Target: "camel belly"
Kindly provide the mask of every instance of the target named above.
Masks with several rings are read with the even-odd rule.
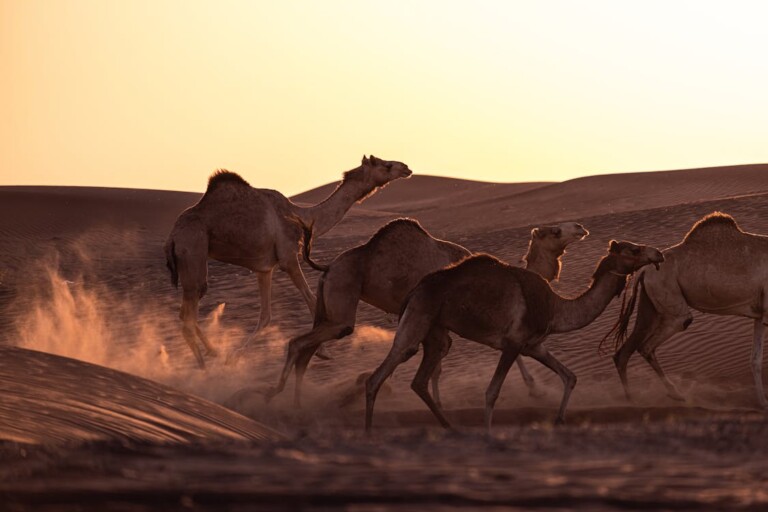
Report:
[[[251,245],[246,246],[236,245],[219,240],[209,240],[209,257],[219,261],[244,267],[256,272],[265,272],[273,269],[277,262],[274,249],[268,248],[262,248]]]
[[[759,318],[763,316],[763,297],[760,291],[744,288],[740,290],[730,287],[715,286],[711,283],[702,283],[701,285],[681,287],[685,298],[689,306],[703,313],[722,315],[734,315],[752,318]]]
[[[410,291],[419,282],[408,278],[407,276],[398,276],[391,279],[384,279],[377,283],[369,282],[366,283],[361,297],[363,301],[388,313],[396,314],[400,312],[403,302]]]

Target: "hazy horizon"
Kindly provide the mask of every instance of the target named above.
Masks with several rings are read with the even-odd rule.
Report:
[[[759,3],[646,2],[641,6],[596,0],[575,4],[562,1],[461,3],[430,0],[381,4],[348,2],[138,1],[129,3],[77,0],[66,2],[0,0],[0,68],[8,79],[0,81],[0,185],[71,185],[201,191],[212,171],[223,167],[244,175],[254,186],[277,189],[290,196],[336,180],[368,154],[407,163],[416,173],[492,182],[562,181],[586,175],[668,170],[768,162],[764,123],[768,115],[768,68],[758,49],[768,47],[768,34],[761,27],[768,8]]]

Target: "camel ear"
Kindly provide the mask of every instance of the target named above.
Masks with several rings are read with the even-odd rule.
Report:
[[[531,232],[531,238],[538,238],[542,236],[539,228],[533,228]]]
[[[616,240],[612,240],[610,241],[609,250],[610,252],[614,252],[614,253],[619,251],[619,244]]]
[[[368,165],[369,163],[369,158],[364,155],[363,155],[361,163],[363,165]]]

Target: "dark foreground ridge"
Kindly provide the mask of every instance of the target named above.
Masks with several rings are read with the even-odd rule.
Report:
[[[768,505],[766,489],[768,420],[758,413],[724,412],[697,419],[671,416],[663,422],[572,426],[560,428],[507,427],[490,438],[476,430],[463,434],[421,429],[383,433],[367,438],[356,429],[329,435],[259,443],[239,441],[177,444],[99,442],[65,446],[27,446],[10,443],[0,444],[0,500],[12,510],[59,511],[76,510],[227,510],[340,509],[355,505],[430,510],[458,507],[500,506],[530,508],[564,507],[587,510],[643,509],[698,510],[724,509],[757,510]]]

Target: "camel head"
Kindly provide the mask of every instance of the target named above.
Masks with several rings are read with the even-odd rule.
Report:
[[[412,172],[407,165],[401,162],[384,160],[371,155],[368,157],[363,157],[361,167],[373,184],[377,187],[381,187],[394,180],[402,178],[407,178],[411,176]]]
[[[589,231],[584,228],[581,224],[574,222],[567,222],[552,226],[545,226],[534,228],[531,233],[531,242],[553,253],[562,253],[570,243],[582,240],[589,235]]]
[[[653,247],[640,245],[625,241],[618,241],[612,240],[609,245],[609,255],[606,259],[612,260],[614,264],[613,272],[621,274],[630,274],[649,264],[653,264],[658,269],[660,263],[664,261],[664,257],[660,250]]]

